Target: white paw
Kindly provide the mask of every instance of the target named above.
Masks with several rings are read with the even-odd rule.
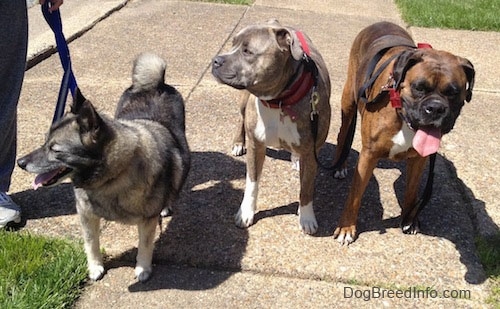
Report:
[[[136,266],[135,271],[135,275],[139,282],[144,282],[146,281],[151,277],[152,271],[151,267],[148,267],[144,268],[140,266]]]
[[[343,227],[344,228],[338,227],[336,228],[333,234],[333,237],[336,238],[340,245],[348,245],[354,242],[356,235],[356,228],[353,224],[353,226]]]
[[[89,273],[89,278],[94,281],[101,280],[104,274],[104,267],[101,265],[89,265],[88,269]]]
[[[239,144],[234,144],[232,149],[231,154],[234,156],[241,156],[245,154],[246,153],[246,149],[243,144],[241,144],[237,143]]]
[[[420,227],[418,221],[416,221],[404,226],[402,226],[402,229],[403,233],[407,234],[411,234],[414,235],[419,233],[420,231]]]
[[[315,234],[318,228],[317,220],[316,220],[313,208],[313,206],[312,202],[304,206],[299,206],[298,212],[299,218],[300,227],[304,233],[310,235]]]
[[[165,207],[161,212],[161,214],[160,212],[161,217],[165,217],[169,216],[170,212],[171,213],[169,209],[167,208],[169,207]]]
[[[334,178],[341,179],[342,179],[346,178],[347,174],[347,168],[342,168],[341,170],[335,171],[334,176]]]
[[[300,171],[300,156],[297,155],[292,153],[291,155],[291,159],[292,167],[294,170]]]
[[[349,233],[345,234],[341,233],[337,238],[337,241],[342,245],[348,245],[354,242],[354,240],[353,236]]]
[[[242,228],[246,228],[252,225],[253,224],[254,212],[252,211],[242,211],[241,207],[240,209],[236,215],[235,216],[235,222],[238,227]]]

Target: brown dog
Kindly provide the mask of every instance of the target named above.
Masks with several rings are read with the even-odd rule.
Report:
[[[333,236],[342,244],[348,244],[354,241],[356,234],[356,225],[361,199],[379,159],[407,160],[406,190],[402,207],[402,228],[404,233],[417,233],[419,228],[417,217],[418,213],[415,209],[420,181],[429,155],[435,153],[439,148],[441,136],[452,129],[464,103],[471,100],[475,71],[470,61],[447,52],[435,50],[431,48],[417,48],[409,34],[399,26],[386,22],[380,22],[372,25],[361,31],[355,39],[350,54],[347,79],[342,93],[342,123],[338,137],[336,160],[341,162],[343,155],[349,151],[354,132],[357,109],[361,116],[361,127],[362,147],[345,207]],[[345,163],[343,168],[335,173],[335,177],[344,178],[346,174]]]
[[[240,105],[242,120],[232,153],[238,155],[243,154],[245,145],[247,149],[247,172],[245,193],[239,211],[236,215],[236,224],[241,227],[247,227],[252,224],[256,208],[259,181],[261,176],[267,146],[290,151],[292,156],[299,157],[300,171],[300,187],[299,222],[303,231],[308,234],[314,234],[318,227],[313,208],[314,181],[317,170],[315,154],[324,143],[328,132],[330,120],[330,83],[328,71],[320,54],[305,35],[293,28],[282,26],[275,20],[267,23],[248,26],[240,31],[233,39],[233,49],[229,52],[215,57],[212,64],[212,74],[221,82],[238,89],[244,89]],[[310,118],[314,115],[317,121],[314,126]],[[313,125],[318,133],[313,135]]]

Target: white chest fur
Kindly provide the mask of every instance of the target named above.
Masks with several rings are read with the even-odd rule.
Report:
[[[289,148],[300,145],[300,136],[297,129],[297,124],[291,120],[291,118],[279,108],[270,108],[261,103],[259,99],[256,98],[255,102],[257,115],[257,119],[258,119],[254,134],[257,140],[264,143],[268,146],[275,148],[282,148],[283,144],[286,144]]]
[[[392,139],[393,143],[394,143],[391,149],[389,154],[389,158],[392,158],[399,153],[404,152],[405,152],[410,148],[412,147],[412,141],[416,133],[407,126],[409,125],[403,124],[401,129]]]

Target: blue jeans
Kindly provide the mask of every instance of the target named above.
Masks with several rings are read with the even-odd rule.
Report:
[[[17,106],[21,90],[26,64],[27,47],[28,37],[28,21],[26,5],[26,0],[1,0],[0,3],[0,191],[8,192],[11,181],[11,177],[15,164],[17,139]]]

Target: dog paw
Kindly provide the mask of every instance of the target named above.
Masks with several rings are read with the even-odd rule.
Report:
[[[146,268],[144,268],[140,266],[136,266],[135,271],[135,275],[139,282],[144,282],[150,279],[152,273],[152,269],[150,267]]]
[[[403,233],[406,234],[416,234],[420,232],[420,225],[418,220],[416,220],[407,225],[402,225],[401,228]]]
[[[103,266],[101,265],[92,265],[88,267],[89,274],[89,278],[94,281],[97,281],[101,279],[104,275],[105,271]]]
[[[349,227],[337,228],[334,232],[333,237],[336,238],[340,245],[348,245],[354,242],[356,234],[356,231],[355,226],[353,226]]]
[[[245,154],[246,153],[246,149],[244,145],[239,143],[235,143],[233,146],[231,153],[234,156],[241,156]]]
[[[254,216],[254,212],[252,211],[242,211],[241,208],[235,216],[235,222],[238,227],[242,228],[246,228],[252,225],[253,223]]]
[[[292,153],[291,156],[291,158],[292,168],[297,171],[300,171],[300,156],[296,155]]]
[[[299,218],[300,227],[304,233],[310,235],[315,234],[318,228],[318,224],[314,213],[312,203],[309,204],[305,206],[299,206],[298,212]]]
[[[347,174],[347,168],[343,168],[334,172],[334,178],[338,179],[342,179],[346,178]]]
[[[173,211],[167,207],[165,207],[165,209],[164,207],[160,213],[160,217],[161,215],[163,219],[164,218],[172,215]]]

